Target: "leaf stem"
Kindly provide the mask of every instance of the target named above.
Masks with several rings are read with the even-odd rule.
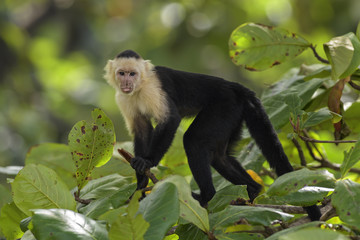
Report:
[[[321,62],[327,64],[329,64],[329,61],[319,56],[318,53],[317,54],[315,47],[317,47],[311,44],[310,47],[314,54],[317,59]]]

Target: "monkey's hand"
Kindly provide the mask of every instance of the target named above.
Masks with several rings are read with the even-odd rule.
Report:
[[[132,158],[130,163],[133,169],[135,169],[136,172],[141,173],[141,174],[145,172],[145,169],[149,169],[149,168],[153,167],[153,163],[150,161],[146,159],[139,157],[135,157],[133,158]]]

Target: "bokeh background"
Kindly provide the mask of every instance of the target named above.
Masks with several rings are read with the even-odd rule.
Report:
[[[32,145],[47,142],[67,143],[67,136],[71,128],[77,121],[91,119],[90,111],[96,107],[101,107],[114,122],[118,142],[130,139],[114,100],[114,90],[102,79],[103,71],[106,61],[125,49],[133,49],[156,65],[163,65],[182,70],[211,74],[231,80],[240,82],[260,94],[263,89],[279,79],[287,70],[304,62],[309,64],[317,62],[309,50],[293,61],[263,72],[248,72],[233,65],[228,55],[228,40],[231,33],[236,27],[246,22],[253,22],[279,26],[300,34],[315,45],[320,55],[324,56],[322,45],[333,37],[355,30],[360,18],[360,0],[188,0],[172,1],[126,0],[0,0],[0,166],[23,165],[26,153]]]

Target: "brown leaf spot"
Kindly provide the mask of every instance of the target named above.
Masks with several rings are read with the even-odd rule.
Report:
[[[252,40],[255,41],[256,40],[255,37],[252,37]]]
[[[245,69],[249,70],[250,71],[256,71],[256,69],[252,67],[246,66],[245,65]]]
[[[287,52],[286,51],[285,56],[289,56],[289,53]]]
[[[298,185],[298,183],[295,183],[294,186],[297,187]]]
[[[80,143],[80,139],[76,139],[76,142]]]
[[[92,129],[94,131],[96,131],[98,128],[97,124],[96,126],[95,124]]]
[[[102,118],[102,115],[98,115],[97,119],[98,117],[98,119]]]
[[[272,65],[273,66],[279,65],[281,63],[279,61],[275,61]]]
[[[352,214],[349,212],[347,212],[347,216],[350,216]]]
[[[233,46],[237,46],[237,43],[235,42],[233,42]]]
[[[81,156],[83,156],[83,153],[77,152],[76,151],[76,155]]]
[[[239,55],[239,52],[237,50],[235,53],[235,56]]]
[[[82,126],[81,129],[82,134],[85,134],[85,126]]]

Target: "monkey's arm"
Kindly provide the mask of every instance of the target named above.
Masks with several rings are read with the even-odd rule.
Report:
[[[135,147],[135,157],[132,161],[132,167],[137,171],[141,173],[147,168],[157,166],[160,161],[170,146],[174,138],[177,129],[181,121],[181,117],[176,107],[173,103],[169,101],[169,113],[165,121],[158,124],[154,130],[152,131],[147,130],[148,133],[146,137],[140,135],[136,136],[134,141]]]

